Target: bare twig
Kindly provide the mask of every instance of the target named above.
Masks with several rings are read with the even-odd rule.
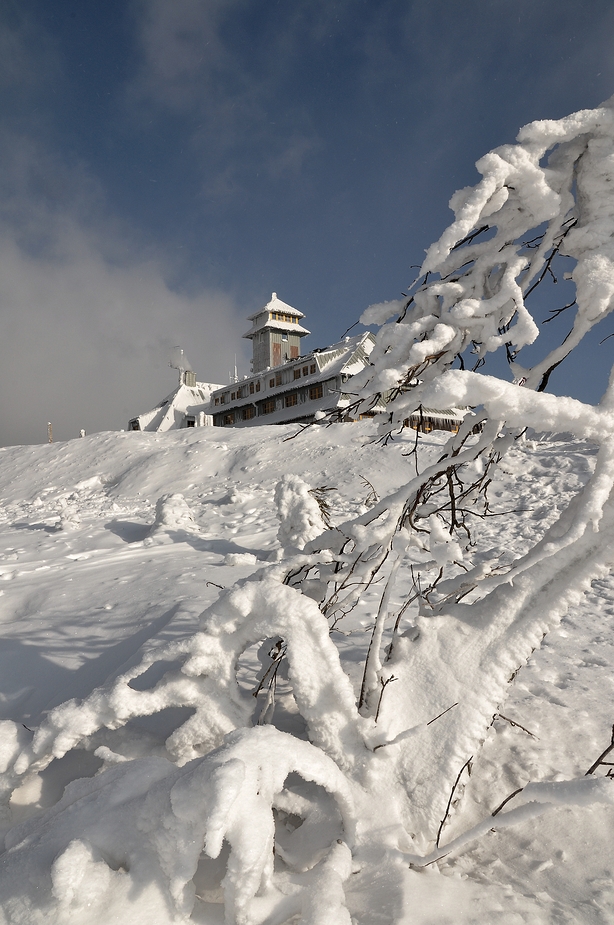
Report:
[[[537,287],[549,272],[552,276],[555,283],[557,281],[551,269],[551,264],[554,258],[558,253],[565,237],[576,223],[578,219],[572,219],[567,223],[568,227],[562,233],[547,258],[543,270],[537,279],[523,295],[525,300]]]
[[[399,679],[392,675],[385,680],[380,678],[381,690],[377,708],[375,716],[374,722],[377,723],[379,716],[384,692],[388,684]]]
[[[491,814],[494,818],[504,807],[511,800],[525,788],[520,787],[507,796]]]
[[[520,724],[499,713],[495,713],[493,717],[493,721],[498,718],[507,722],[513,727],[517,727],[538,741],[538,737]]]
[[[601,765],[605,765],[610,766],[611,762],[605,762],[604,760],[611,751],[614,750],[614,724],[612,727],[611,740],[608,746],[586,772],[585,776],[591,775]]]
[[[548,323],[553,320],[557,317],[562,313],[577,304],[575,299],[573,301],[562,307],[557,309],[550,310],[550,317],[543,320],[543,324]]]
[[[385,747],[389,745],[396,744],[405,737],[405,733],[401,733],[391,741],[380,743],[373,748],[374,752],[381,748]],[[426,723],[426,727],[435,722],[446,714],[458,704],[458,702],[456,702]],[[389,681],[396,680],[398,679],[392,675],[385,683],[381,682],[383,687],[384,688]],[[381,694],[380,696],[380,704],[381,702]],[[379,712],[379,704],[378,706],[378,714]],[[375,721],[377,721],[377,713],[376,717]]]
[[[457,243],[451,250],[452,251],[458,249],[464,245],[470,243],[476,237],[485,231],[489,230],[490,225],[483,225],[478,229],[468,235]]]
[[[282,442],[287,442],[294,439],[299,436],[307,429],[315,425],[315,421],[311,421],[305,424],[299,424],[299,430],[295,433],[287,437],[283,438]]]
[[[342,339],[355,327],[361,322],[357,321],[348,327],[342,336]]]
[[[441,821],[438,831],[436,841],[436,847],[439,848],[440,839],[445,824],[450,814],[450,811],[454,794],[459,783],[462,775],[465,769],[469,768],[470,764],[473,759],[472,755],[460,769],[451,791],[444,816]]]
[[[310,489],[309,492],[315,499],[319,507],[323,522],[328,529],[332,529],[331,510],[327,497],[327,493],[333,491],[338,491],[335,487],[321,486]]]
[[[375,504],[379,502],[380,498],[376,490],[370,481],[364,476],[360,476],[361,480],[371,489],[371,493],[367,497],[364,502],[367,507],[371,507]]]
[[[459,704],[456,702],[450,706],[443,711],[435,717],[427,722],[426,725],[428,726],[430,725],[443,716],[456,706]]]

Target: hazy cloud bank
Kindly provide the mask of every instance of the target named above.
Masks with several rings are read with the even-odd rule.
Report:
[[[104,187],[86,163],[72,152],[69,138],[63,140],[43,102],[46,92],[62,92],[62,59],[52,39],[18,7],[13,7],[0,24],[0,84],[12,92],[0,129],[0,444],[46,441],[47,421],[52,421],[55,439],[75,438],[82,427],[89,431],[124,428],[129,417],[151,407],[174,386],[176,373],[166,367],[170,347],[183,344],[200,379],[226,381],[238,350],[244,321],[236,313],[232,295],[201,287],[180,291],[172,282],[182,277],[180,261],[154,245],[146,245],[140,233],[111,212]]]
[[[2,444],[45,441],[47,420],[52,421],[57,440],[77,436],[81,427],[89,431],[125,428],[128,417],[149,408],[173,387],[175,373],[165,368],[170,347],[177,343],[184,345],[200,378],[225,382],[240,343],[241,325],[230,296],[215,291],[174,292],[166,281],[178,271],[164,256],[144,246],[126,227],[105,212],[103,192],[83,167],[46,152],[40,141],[6,132],[2,139],[0,202],[0,391],[2,398],[0,437]]]

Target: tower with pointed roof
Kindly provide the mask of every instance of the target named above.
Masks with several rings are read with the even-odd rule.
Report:
[[[312,333],[300,324],[300,319],[304,318],[304,314],[298,310],[278,299],[277,294],[273,291],[271,299],[263,308],[247,318],[252,322],[252,328],[242,336],[252,341],[253,349],[253,374],[269,368],[279,366],[300,356],[300,338]]]

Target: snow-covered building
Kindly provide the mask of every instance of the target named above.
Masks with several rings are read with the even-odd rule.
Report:
[[[212,391],[220,388],[219,384],[202,382],[197,381],[195,373],[191,370],[180,370],[180,381],[176,388],[161,402],[154,409],[130,419],[127,430],[138,431],[161,432],[188,427],[211,425],[212,421],[210,413],[210,396]]]
[[[440,430],[457,433],[464,419],[468,413],[472,413],[469,408],[461,408],[437,409],[422,407],[410,415],[404,422],[405,426],[424,433],[429,433],[434,430]]]
[[[293,358],[276,366],[258,370],[256,374],[211,393],[211,407],[215,426],[247,426],[257,424],[308,422],[314,419],[318,413],[339,412],[341,417],[353,398],[347,385],[348,380],[365,367],[374,344],[373,334],[367,332],[341,341],[324,349],[316,350],[302,357],[297,352]],[[273,327],[267,327],[266,332],[265,348],[274,343],[273,336],[279,332]],[[254,345],[254,370],[259,366]]]
[[[176,362],[180,381],[175,390],[153,409],[130,420],[128,430],[161,431],[211,424],[222,427],[238,427],[264,424],[307,423],[325,415],[334,415],[339,420],[349,420],[349,407],[355,398],[348,381],[367,366],[376,339],[370,332],[348,337],[333,345],[300,356],[301,339],[311,332],[301,324],[304,314],[278,298],[276,292],[261,310],[248,317],[253,326],[243,335],[253,343],[252,374],[225,386],[197,381],[195,372],[182,366],[188,363],[179,347],[181,356]],[[442,411],[423,409],[406,420],[405,425],[426,432],[433,430],[457,431],[467,410],[453,409]],[[386,399],[383,395],[382,404],[372,411],[383,411]]]

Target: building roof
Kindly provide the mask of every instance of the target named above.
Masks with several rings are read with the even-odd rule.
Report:
[[[243,335],[244,338],[251,339],[255,334],[265,330],[270,330],[286,332],[299,336],[305,336],[312,332],[297,323],[291,323],[277,320],[273,320],[265,316],[261,324],[254,324],[250,330]]]
[[[261,309],[247,318],[254,323],[249,331],[242,336],[250,339],[257,333],[264,330],[273,330],[290,333],[300,337],[312,333],[299,324],[298,319],[305,317],[303,313],[277,298],[277,294],[273,291],[271,300]],[[296,323],[272,318],[273,314],[285,315],[296,319]]]
[[[211,392],[222,387],[218,384],[212,383],[197,382],[194,388],[181,383],[161,402],[153,409],[130,420],[138,420],[140,431],[164,431],[177,428],[183,425],[186,414],[196,414],[202,411],[209,414],[209,404]]]
[[[279,312],[292,315],[301,318],[306,316],[303,313],[279,299],[276,292],[273,292],[270,301],[262,308],[252,315],[248,316],[248,320],[253,321],[264,311],[273,312]]]

